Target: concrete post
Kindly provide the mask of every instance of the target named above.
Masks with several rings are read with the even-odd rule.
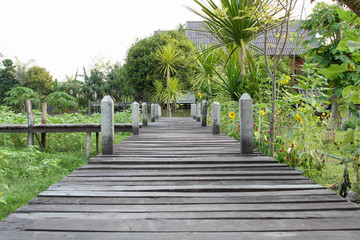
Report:
[[[110,96],[106,96],[102,99],[101,104],[101,132],[102,154],[104,155],[113,155],[114,153],[114,103]]]
[[[160,105],[158,105],[158,117],[160,118],[162,115],[162,110]]]
[[[157,102],[155,105],[155,119],[159,119],[159,108]]]
[[[151,122],[155,122],[155,104],[151,104]]]
[[[218,102],[214,102],[213,105],[212,128],[212,134],[220,134],[220,103]]]
[[[199,122],[200,122],[201,116],[201,103],[197,103],[196,116],[196,121]]]
[[[239,107],[240,129],[240,153],[245,154],[252,154],[253,152],[253,119],[252,100],[248,93],[244,93],[241,97],[239,101]]]
[[[133,135],[139,135],[139,103],[135,102],[132,105],[132,129]]]
[[[202,127],[206,127],[207,125],[207,102],[208,101],[204,100],[202,102]]]
[[[148,125],[148,116],[147,107],[147,103],[142,103],[142,109],[143,125],[144,127]]]
[[[193,119],[196,119],[196,104],[191,104],[191,117],[193,117]]]

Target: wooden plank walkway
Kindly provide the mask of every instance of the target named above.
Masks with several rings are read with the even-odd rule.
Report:
[[[188,118],[163,118],[141,130],[139,136],[130,136],[116,147],[116,153],[113,157],[99,155],[91,159],[88,165],[83,166],[58,183],[54,185],[0,223],[0,240],[18,239],[80,239],[89,240],[100,239],[113,240],[117,239],[134,240],[179,240],[194,239],[219,240],[286,239],[299,240],[360,239],[360,208],[307,179],[292,169],[260,153],[249,155],[240,155],[238,142],[224,135],[212,135],[210,128],[200,127],[200,123]]]

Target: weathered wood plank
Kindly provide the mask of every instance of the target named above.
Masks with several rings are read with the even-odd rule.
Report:
[[[277,204],[271,203],[267,204],[263,203],[257,204],[192,204],[154,205],[95,205],[27,205],[18,209],[16,213],[43,212],[92,212],[96,213],[107,212],[120,212],[124,213],[129,212],[206,212],[229,211],[258,211],[256,212],[264,211],[268,212],[283,211],[312,211],[316,210],[320,211],[329,210],[345,210],[360,213],[360,209],[356,204],[348,203],[334,203],[300,203],[296,204],[288,203],[283,203]],[[295,213],[293,217],[297,217]]]
[[[231,197],[170,197],[166,196],[164,197],[145,197],[141,198],[131,197],[73,197],[38,197],[31,200],[30,204],[55,204],[84,205],[113,205],[132,204],[136,205],[140,204],[144,205],[148,204],[153,205],[169,204],[167,205],[176,204],[227,204],[231,203],[238,204],[281,203],[307,203],[340,202],[346,202],[345,199],[337,195],[301,195],[300,197],[297,195],[278,195],[276,196],[262,196],[257,198],[253,196]]]
[[[327,189],[314,189],[312,190],[283,191],[278,191],[238,192],[134,192],[128,192],[112,191],[113,192],[102,191],[44,191],[37,196],[42,197],[66,197],[64,196],[73,197],[146,197],[209,197],[216,197],[220,198],[227,197],[240,197],[249,196],[259,198],[266,196],[295,195],[301,198],[302,196],[306,195],[334,195],[334,192]]]
[[[333,219],[291,219],[291,222],[287,219],[242,220],[234,220],[230,219],[222,220],[174,220],[170,219],[162,220],[108,220],[92,220],[84,219],[80,221],[78,220],[67,219],[66,221],[59,219],[51,219],[35,221],[24,226],[24,230],[37,231],[41,230],[54,231],[72,231],[95,232],[184,232],[233,232],[237,231],[242,232],[278,232],[301,231],[307,230],[308,231],[333,231],[334,229],[341,230],[360,230],[359,222],[360,218],[337,218]],[[239,228],[241,225],[241,231]]]
[[[66,232],[28,231],[24,232],[14,231],[7,231],[1,232],[1,240],[27,240],[31,239],[42,240],[47,240],[51,239],[58,240],[97,240],[101,239],[112,240],[170,240],[198,240],[202,239],[211,240],[238,240],[242,239],[247,240],[307,240],[327,240],[332,239],[336,240],[340,239],[355,240],[359,240],[360,231],[353,230],[351,231],[306,231],[278,232],[220,232],[222,233],[214,232],[191,232],[153,233],[149,232],[143,233],[127,232],[123,233],[113,232],[106,232],[102,233],[98,232]]]

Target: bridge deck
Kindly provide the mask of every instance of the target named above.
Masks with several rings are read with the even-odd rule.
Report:
[[[302,176],[292,169],[260,153],[249,155],[240,155],[238,142],[224,135],[212,135],[210,128],[206,128],[189,118],[164,118],[141,130],[139,136],[131,136],[118,145],[114,156],[105,156],[99,155],[91,159],[88,165],[83,166],[58,183],[54,185],[0,223],[0,239],[82,239],[87,240],[102,239],[111,240],[120,239],[125,240],[177,240],[194,239],[218,240],[261,239],[268,240],[289,239],[296,240],[360,239],[360,209],[356,204],[348,203],[342,198]]]

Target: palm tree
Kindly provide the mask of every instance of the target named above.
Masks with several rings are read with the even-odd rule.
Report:
[[[202,12],[193,9],[189,7],[186,7],[191,11],[204,19],[206,32],[208,32],[221,43],[218,47],[231,45],[235,44],[239,50],[239,55],[242,62],[243,69],[242,71],[244,74],[246,61],[246,56],[248,53],[248,45],[257,35],[258,30],[257,27],[258,22],[256,18],[248,14],[246,10],[252,5],[256,9],[259,5],[259,0],[220,0],[220,7],[212,0],[207,0],[207,5],[199,1],[201,0],[193,0],[202,8]]]
[[[155,57],[159,65],[156,69],[157,72],[162,73],[166,76],[167,88],[169,88],[170,78],[172,74],[176,74],[178,69],[182,66],[185,60],[183,56],[182,52],[179,48],[172,44],[168,44],[166,45],[165,45],[157,51]],[[168,100],[167,103],[168,117],[170,116],[171,118],[171,110],[170,103]]]
[[[214,78],[216,75],[215,71],[217,67],[220,63],[220,59],[216,52],[217,51],[212,51],[211,47],[201,46],[201,49],[195,53],[196,57],[194,63],[194,67],[196,70],[195,76],[191,81],[193,89],[197,89],[203,93],[207,93],[210,97],[213,94]]]

